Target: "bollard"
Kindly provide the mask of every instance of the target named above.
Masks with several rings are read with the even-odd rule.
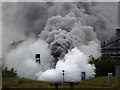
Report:
[[[112,84],[112,73],[108,73],[108,83],[111,84]]]
[[[57,90],[58,90],[58,83],[54,83],[54,85],[56,89]]]
[[[86,77],[85,72],[81,72],[81,80],[85,80]]]

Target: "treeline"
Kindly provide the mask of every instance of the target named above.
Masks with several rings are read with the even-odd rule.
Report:
[[[2,69],[2,77],[5,78],[12,78],[19,77],[17,74],[17,72],[18,71],[14,70],[14,68],[10,68],[12,69],[8,70],[7,66],[6,68]]]

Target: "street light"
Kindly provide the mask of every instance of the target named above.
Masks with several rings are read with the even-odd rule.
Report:
[[[65,73],[64,72],[66,71],[62,70],[63,80],[63,88],[64,86],[64,77]]]

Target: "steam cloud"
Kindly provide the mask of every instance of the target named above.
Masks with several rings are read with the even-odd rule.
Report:
[[[51,69],[46,71],[42,73],[40,72],[36,74],[40,77],[38,77],[39,80],[43,80],[57,82],[61,81],[62,83],[62,74],[61,76],[62,72],[60,71],[65,70],[65,80],[66,82],[70,81],[74,82],[75,81],[80,81],[81,79],[81,73],[79,72],[86,72],[87,78],[92,77],[94,77],[94,66],[89,65],[88,62],[88,56],[87,58],[85,54],[84,56],[84,52],[83,54],[79,49],[75,48],[73,49],[69,52],[67,53],[69,54],[66,54],[63,60],[59,60],[57,64],[55,69]],[[55,78],[57,79],[54,79]]]
[[[111,11],[111,5],[114,6],[114,11],[116,11],[116,3],[109,3],[111,4],[103,3],[83,3],[85,2],[79,3],[71,3],[65,2],[67,3],[14,3],[16,4],[10,3],[4,3],[3,6],[3,10],[5,15],[3,18],[8,15],[6,13],[12,14],[9,16],[11,25],[8,20],[3,21],[3,25],[4,27],[7,23],[9,25],[4,32],[9,32],[8,29],[18,32],[21,32],[22,35],[25,36],[25,41],[18,45],[16,48],[9,51],[5,57],[4,64],[6,66],[9,68],[13,67],[18,70],[17,71],[18,75],[22,77],[41,80],[44,81],[49,81],[58,82],[62,81],[62,71],[64,68],[65,72],[65,80],[68,81],[80,81],[81,79],[81,72],[86,72],[87,74],[86,78],[94,77],[95,72],[94,71],[95,67],[92,65],[88,64],[89,60],[89,56],[91,56],[91,55],[96,58],[100,57],[100,46],[102,39],[107,40],[111,38],[114,35],[115,31],[113,27],[114,26],[116,26],[115,20],[116,21],[116,16],[112,14],[110,17],[109,11]],[[35,54],[40,52],[41,56],[41,64],[37,64],[35,61]],[[16,7],[17,7],[14,11],[14,13],[9,12],[8,10],[13,10],[15,6]],[[7,8],[4,6],[13,7],[11,8]],[[16,20],[20,21],[15,24]],[[19,15],[20,17],[18,18],[15,16]],[[26,9],[24,11],[24,9],[26,5]],[[20,38],[16,40],[20,40],[22,38]],[[21,21],[21,17],[22,19],[24,21]],[[14,26],[14,24],[17,25],[17,26]],[[12,28],[16,27],[17,29]],[[19,13],[16,12],[21,12]],[[15,30],[20,30],[18,31]]]

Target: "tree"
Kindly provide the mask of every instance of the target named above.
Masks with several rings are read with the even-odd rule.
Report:
[[[13,69],[15,68],[10,68],[12,69],[8,70],[7,66],[5,69],[2,69],[2,77],[5,78],[9,78],[18,77],[16,70]]]
[[[91,59],[89,63],[91,64],[95,64],[96,70],[96,76],[103,76],[108,74],[109,73],[113,73],[114,76],[115,74],[115,67],[117,64],[115,60],[109,56],[102,56],[102,57],[97,59],[93,58]]]

